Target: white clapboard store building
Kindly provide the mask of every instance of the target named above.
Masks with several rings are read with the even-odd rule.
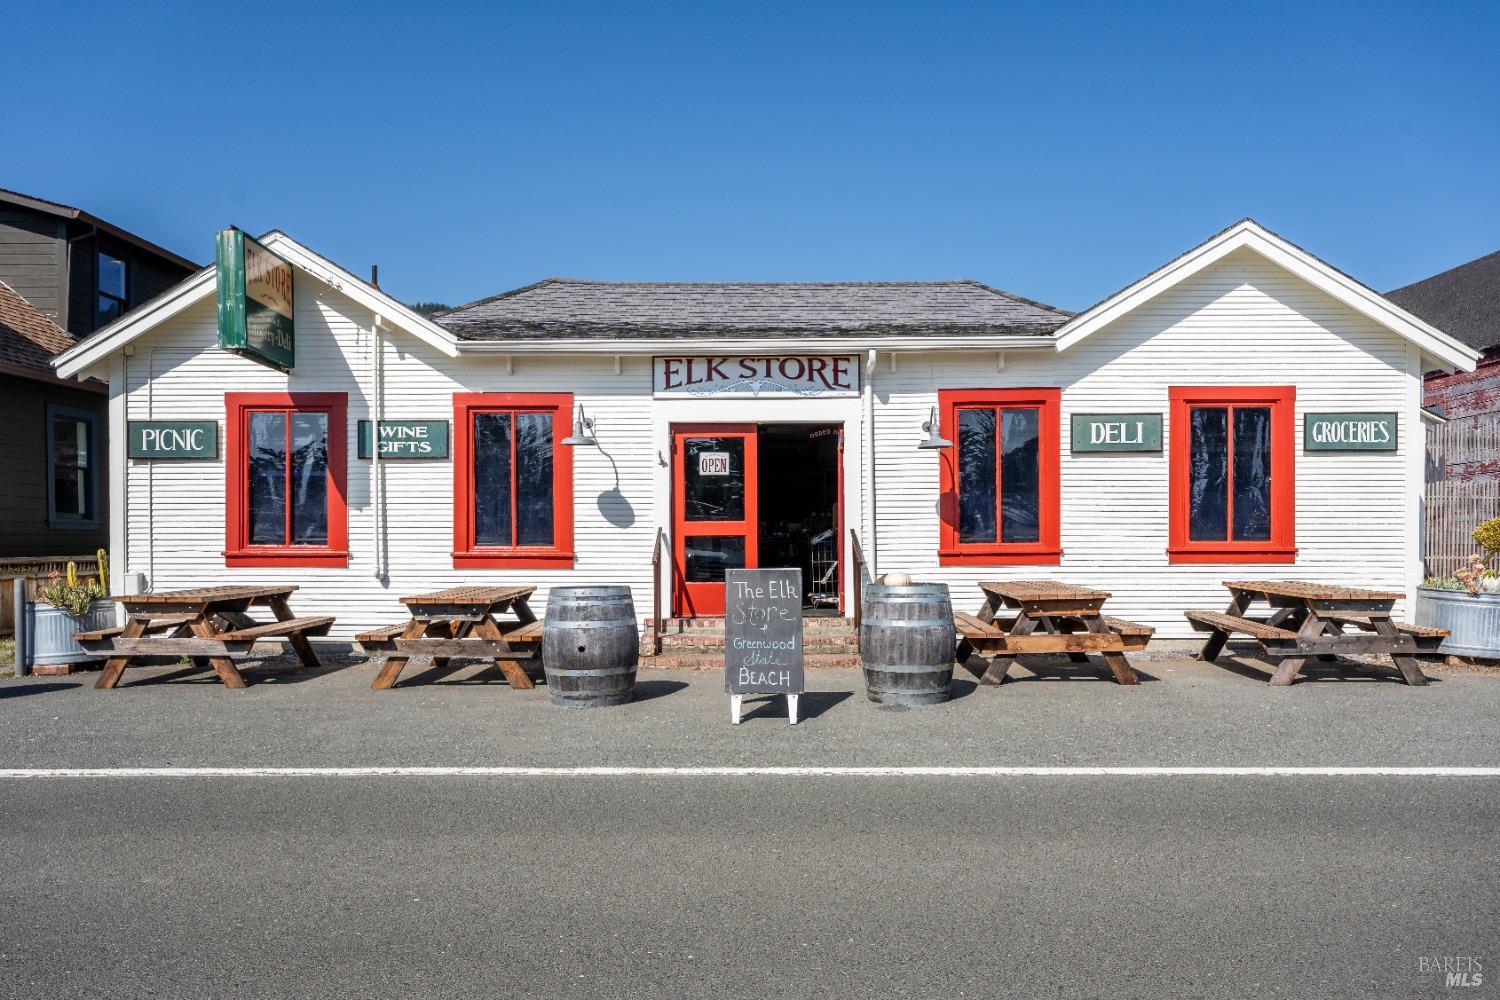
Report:
[[[869,575],[897,571],[950,585],[956,606],[979,605],[978,580],[1050,577],[1110,591],[1112,613],[1158,627],[1161,638],[1190,636],[1182,610],[1225,604],[1224,579],[1272,577],[1414,589],[1420,577],[1424,370],[1472,370],[1477,354],[1319,259],[1246,219],[1076,316],[972,281],[700,284],[546,280],[426,319],[284,234],[220,234],[219,261],[77,345],[56,362],[64,377],[108,379],[113,584],[119,592],[259,581],[298,584],[298,613],[337,615],[334,638],[405,619],[399,596],[468,582],[536,583],[538,608],[552,584],[628,583],[642,618],[651,613],[653,548],[662,536],[661,590],[675,615],[721,611],[725,567],[802,566],[810,604],[831,613],[851,608],[856,538]],[[381,448],[372,449],[367,421],[380,421]]]

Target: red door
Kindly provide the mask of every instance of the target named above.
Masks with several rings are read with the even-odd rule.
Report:
[[[717,424],[709,425],[673,425],[673,540],[676,584],[674,602],[676,614],[684,616],[723,615],[725,608],[725,570],[758,567],[758,481],[757,430],[755,424]]]

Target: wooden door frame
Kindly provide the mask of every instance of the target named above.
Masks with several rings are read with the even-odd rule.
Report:
[[[693,522],[707,529],[690,532],[694,536],[742,535],[745,540],[745,567],[754,568],[758,565],[759,531],[758,510],[759,504],[758,446],[759,422],[674,423],[670,424],[671,444],[670,480],[671,484],[673,569],[672,606],[674,616],[683,617],[704,613],[692,611],[685,574],[687,526],[684,495],[680,485],[686,474],[682,444],[685,438],[742,435],[746,443],[744,451],[744,518],[737,522]],[[726,525],[743,526],[733,530],[723,530]]]
[[[688,615],[685,585],[685,539],[681,505],[684,500],[679,489],[679,442],[683,436],[710,436],[714,434],[747,434],[756,439],[755,454],[758,464],[758,435],[762,427],[791,424],[831,427],[837,434],[835,461],[836,495],[836,541],[839,613],[846,615],[849,601],[847,517],[845,475],[845,447],[848,425],[847,420],[778,420],[746,422],[669,422],[667,427],[670,441],[668,476],[671,517],[670,614],[683,618]],[[759,563],[759,476],[757,467],[752,481],[747,468],[747,513],[752,505],[750,491],[752,484],[755,492],[753,500],[756,522],[746,535],[746,566]]]

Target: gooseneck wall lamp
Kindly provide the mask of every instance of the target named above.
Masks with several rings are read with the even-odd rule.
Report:
[[[595,424],[594,420],[587,418],[581,404],[577,408],[571,435],[561,441],[561,445],[572,446],[597,447],[598,443],[593,434]]]
[[[922,428],[927,437],[919,443],[918,448],[924,450],[932,450],[948,448],[953,446],[952,442],[942,437],[939,432],[939,424],[937,411],[934,405],[928,421],[924,422]]]

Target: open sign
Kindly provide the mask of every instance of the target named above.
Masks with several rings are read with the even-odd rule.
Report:
[[[729,452],[700,452],[698,456],[698,472],[700,476],[727,476],[731,474],[730,457]]]

